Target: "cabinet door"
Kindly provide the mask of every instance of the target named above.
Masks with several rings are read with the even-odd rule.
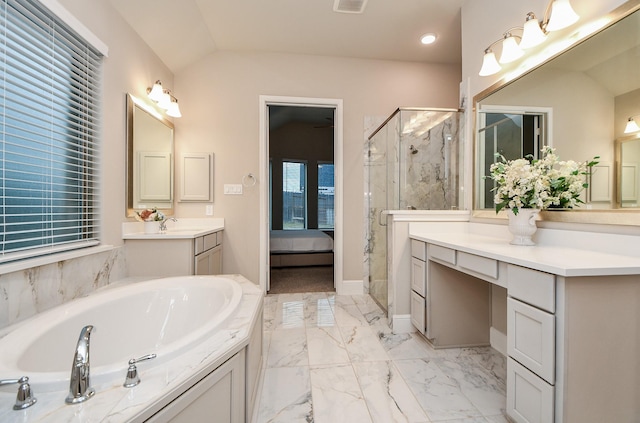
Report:
[[[528,305],[508,297],[507,304],[507,343],[508,355],[513,358],[550,383],[555,383],[555,319],[554,315]]]
[[[411,321],[412,323],[420,333],[424,334],[426,326],[425,323],[425,314],[426,310],[425,305],[425,298],[424,298],[415,292],[411,290],[411,304],[410,302]]]
[[[212,251],[207,251],[195,257],[195,268],[194,275],[209,275],[213,274],[211,267],[211,255]]]
[[[425,281],[426,281],[425,262],[417,258],[413,257],[411,259],[411,271],[410,275],[411,279],[411,289],[419,294],[424,297],[426,292],[425,287],[426,286]]]
[[[507,363],[507,413],[511,419],[518,423],[554,423],[554,387],[550,385],[511,358],[509,357]]]
[[[156,423],[164,422],[179,423],[206,422],[219,423],[245,423],[245,351],[242,350],[176,399],[150,418],[147,422]]]

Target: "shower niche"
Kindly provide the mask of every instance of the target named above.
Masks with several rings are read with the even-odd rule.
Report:
[[[387,215],[391,212],[435,210],[453,210],[461,208],[462,149],[462,137],[463,113],[453,109],[399,108],[369,136],[365,149],[365,176],[367,196],[365,206],[368,224],[365,257],[369,280],[369,292],[382,308],[388,310],[387,239]]]

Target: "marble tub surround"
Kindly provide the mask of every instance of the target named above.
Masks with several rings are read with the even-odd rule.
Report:
[[[166,221],[167,231],[163,233],[149,234],[145,233],[144,228],[144,222],[132,221],[122,223],[122,239],[148,239],[187,238],[194,238],[214,232],[220,231],[224,229],[224,218],[176,218],[175,222],[171,220]]]
[[[264,300],[265,358],[264,383],[256,422],[359,422],[395,422],[504,423],[506,358],[490,348],[475,348],[435,350],[418,334],[393,334],[381,309],[369,295],[345,296],[328,293],[267,295]]]
[[[67,302],[87,295],[94,291],[124,278],[126,274],[126,268],[123,247],[116,247],[97,253],[64,260],[23,270],[0,274],[0,336],[3,328],[28,318],[36,314]]]
[[[248,344],[251,331],[261,312],[263,295],[258,287],[240,275],[220,275],[234,280],[240,284],[243,294],[239,307],[223,329],[185,353],[160,366],[145,369],[143,363],[138,368],[142,381],[137,387],[127,389],[121,386],[126,372],[126,364],[123,368],[123,379],[95,386],[96,394],[89,402],[71,406],[64,403],[67,392],[34,393],[38,400],[34,406],[22,411],[15,411],[11,409],[15,399],[15,391],[12,386],[3,387],[0,393],[0,421],[25,423],[32,422],[92,421],[99,422],[140,422],[147,419],[165,404],[177,396],[176,389],[191,386]]]

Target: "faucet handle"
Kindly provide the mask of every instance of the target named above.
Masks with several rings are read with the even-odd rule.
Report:
[[[21,410],[29,407],[37,402],[37,400],[32,394],[31,388],[28,382],[30,378],[24,376],[19,379],[10,379],[0,380],[0,386],[4,385],[20,383],[16,399],[16,402],[13,407],[14,410]]]
[[[136,363],[152,359],[158,356],[155,354],[149,354],[136,359],[130,359],[128,363],[129,367],[128,368],[126,377],[125,381],[123,385],[124,387],[129,388],[133,387],[140,383],[140,378],[137,371]]]

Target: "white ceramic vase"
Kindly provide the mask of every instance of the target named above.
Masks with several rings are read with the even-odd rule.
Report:
[[[507,213],[509,221],[508,228],[513,236],[510,244],[517,245],[532,246],[536,244],[531,238],[537,229],[536,222],[536,218],[540,210],[538,209],[519,209],[517,216],[510,208]]]
[[[144,227],[144,233],[147,234],[156,234],[160,232],[160,226],[158,221],[145,221],[144,223],[143,221]]]

